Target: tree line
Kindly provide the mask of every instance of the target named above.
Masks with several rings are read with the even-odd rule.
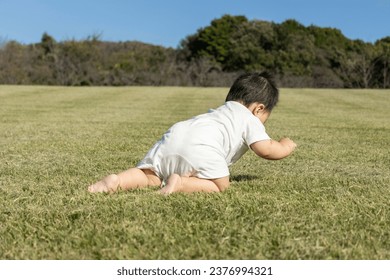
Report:
[[[174,86],[230,86],[235,77],[244,71],[269,71],[274,74],[279,85],[285,87],[369,88],[390,88],[390,37],[385,37],[373,43],[347,39],[339,29],[304,26],[295,20],[287,20],[279,24],[272,22],[257,20],[249,20],[243,16],[226,15],[214,20],[207,26],[184,38],[176,49],[137,42],[108,42],[101,40],[100,35],[93,35],[83,40],[69,40],[57,42],[51,35],[44,33],[39,43],[31,44],[22,44],[15,41],[0,41],[0,84],[26,84],[84,86],[98,85],[113,86],[133,85]]]

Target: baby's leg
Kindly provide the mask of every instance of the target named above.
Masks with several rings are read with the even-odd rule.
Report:
[[[100,181],[88,187],[88,192],[114,192],[121,188],[125,190],[130,189],[140,188],[148,186],[157,186],[161,185],[161,181],[157,175],[152,171],[148,169],[131,168],[131,169],[125,171],[118,174],[112,174],[104,178]]]
[[[166,195],[170,194],[174,192],[220,192],[225,190],[229,185],[229,176],[224,177],[216,179],[203,179],[195,177],[187,177],[181,176],[177,174],[172,174],[168,179],[166,186],[160,190],[160,193]]]

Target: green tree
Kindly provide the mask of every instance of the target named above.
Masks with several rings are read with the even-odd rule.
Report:
[[[232,43],[231,36],[235,34],[240,25],[248,21],[246,17],[242,16],[235,16],[225,15],[220,18],[212,21],[210,26],[198,30],[196,34],[188,37],[181,43],[181,47],[186,51],[189,59],[196,58],[203,56],[209,57],[224,65],[230,53],[231,53]]]
[[[351,87],[366,88],[371,87],[375,85],[375,70],[377,61],[376,56],[377,58],[376,50],[372,44],[363,42],[362,40],[355,40],[349,42],[345,54],[341,60],[341,66],[343,78],[347,87]]]
[[[282,74],[305,75],[311,75],[311,67],[314,63],[315,57],[315,53],[314,36],[302,25],[296,21],[290,19],[274,27],[277,35],[277,41],[275,57],[277,70]]]
[[[7,84],[24,84],[30,82],[26,68],[29,68],[31,64],[27,55],[27,47],[15,41],[9,41],[1,48],[0,53],[0,83]]]
[[[44,51],[44,54],[47,55],[53,53],[54,51],[55,46],[56,42],[54,38],[45,32],[42,36],[40,45]]]
[[[375,45],[378,51],[378,58],[377,69],[378,83],[383,88],[389,88],[390,86],[390,37],[386,37],[377,41]]]
[[[272,52],[275,42],[275,34],[273,24],[269,22],[255,20],[257,21],[250,21],[242,23],[231,37],[231,46],[224,64],[225,69],[232,71],[244,70],[248,71],[268,69],[274,69],[274,56]]]

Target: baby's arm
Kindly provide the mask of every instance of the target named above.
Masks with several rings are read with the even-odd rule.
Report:
[[[266,159],[272,160],[276,160],[284,158],[291,154],[292,152],[296,147],[297,146],[291,139],[287,138],[282,138],[279,142],[271,139],[269,140],[259,141],[254,143],[250,145],[251,149],[259,156]]]

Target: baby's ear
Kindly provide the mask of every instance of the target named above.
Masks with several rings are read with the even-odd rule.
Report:
[[[248,107],[249,110],[255,115],[263,114],[266,110],[266,106],[262,103],[255,102],[255,103],[250,104]]]
[[[264,113],[266,110],[266,108],[264,104],[260,103],[256,103],[256,106],[254,106],[253,114],[256,115],[258,115]]]
[[[265,110],[266,108],[264,104],[260,103],[262,104],[258,104],[257,108],[258,112],[266,111]]]

